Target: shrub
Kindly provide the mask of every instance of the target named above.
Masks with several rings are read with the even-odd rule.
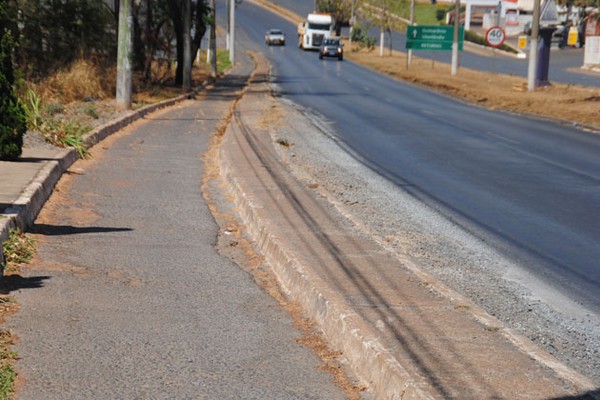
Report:
[[[360,47],[365,47],[369,49],[374,48],[376,41],[376,39],[368,36],[368,31],[363,29],[359,26],[355,26],[352,31],[352,35],[351,37],[353,42],[359,43]]]
[[[15,160],[21,155],[23,143],[23,136],[27,131],[24,112],[22,105],[16,95],[13,87],[14,81],[14,73],[12,61],[13,42],[10,34],[4,31],[4,23],[0,28],[0,33],[1,37],[0,42],[0,160]],[[4,20],[0,14],[0,21]]]
[[[91,127],[86,125],[75,119],[67,119],[55,116],[64,110],[61,104],[56,102],[46,105],[38,94],[32,90],[27,91],[27,101],[24,106],[27,124],[30,130],[39,132],[50,143],[60,147],[73,147],[79,154],[82,159],[89,153],[83,141],[83,136],[91,131]],[[97,119],[99,116],[93,104],[85,106],[82,112],[92,118]]]
[[[15,265],[15,264],[28,263],[32,259],[35,252],[35,239],[28,237],[22,231],[11,229],[9,232],[9,239],[5,242],[2,245],[3,252],[7,263]]]
[[[447,8],[443,7],[444,8],[440,8],[436,9],[435,13],[437,21],[445,21],[445,17],[448,10]]]

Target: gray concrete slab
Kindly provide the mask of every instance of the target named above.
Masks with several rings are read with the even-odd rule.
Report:
[[[18,369],[23,379],[17,396],[22,399],[117,399],[121,398],[192,399],[343,399],[345,394],[333,383],[332,376],[316,367],[321,362],[311,351],[297,342],[301,335],[275,300],[257,286],[252,277],[215,249],[218,227],[202,196],[203,155],[212,136],[227,115],[249,71],[247,63],[195,100],[186,101],[158,115],[147,115],[144,122],[128,129],[128,134],[113,138],[97,161],[77,162],[78,174],[69,176],[31,227],[39,239],[38,256],[32,265],[22,271],[21,286],[13,292],[22,309],[8,325],[20,337]]]

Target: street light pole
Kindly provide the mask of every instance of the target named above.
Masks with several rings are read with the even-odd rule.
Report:
[[[235,45],[235,0],[230,0],[229,5],[230,12],[229,19],[230,28],[229,41],[230,63],[233,65],[235,62],[235,49],[234,51]]]
[[[350,46],[352,43],[352,37],[355,21],[355,4],[356,0],[352,0],[351,3],[351,10],[350,27],[350,31],[349,40]]]
[[[410,15],[410,25],[413,26],[415,22],[415,0],[411,0]],[[407,54],[407,65],[411,65],[412,63],[412,49],[408,49]]]
[[[528,91],[534,91],[536,88],[536,74],[538,62],[538,40],[539,34],[540,12],[540,0],[534,0],[534,4],[532,20],[532,26],[530,44],[529,60],[528,69]]]
[[[210,35],[210,46],[211,62],[210,60],[211,67],[210,72],[211,80],[215,82],[217,75],[217,56],[216,33],[216,4],[215,0],[210,0],[210,12],[211,16]]]
[[[454,26],[453,39],[452,50],[451,71],[451,75],[456,75],[458,68],[458,59],[459,37],[460,15],[460,0],[456,0],[454,19]]]

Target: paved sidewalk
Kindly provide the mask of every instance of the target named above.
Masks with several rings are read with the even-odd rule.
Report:
[[[241,60],[231,72],[195,98],[145,118],[94,150],[94,159],[75,163],[72,174],[44,208],[30,230],[38,237],[36,258],[20,274],[16,281],[27,285],[3,286],[13,295],[22,309],[4,325],[19,337],[17,369],[20,377],[16,398],[24,399],[333,399],[346,398],[329,372],[317,367],[322,363],[310,349],[299,343],[302,337],[283,308],[244,270],[214,247],[220,231],[200,189],[207,169],[204,158],[212,140],[228,116],[254,66],[249,60]]]
[[[46,147],[24,147],[20,159],[12,162],[0,161],[0,244],[7,240],[11,229],[19,229],[24,231],[32,224],[60,178],[78,158],[77,152],[73,149],[50,149]],[[188,98],[191,94],[186,94],[176,98],[157,103],[129,113],[94,130],[83,139],[88,149],[108,136],[138,119],[158,109],[172,105]],[[0,245],[0,261],[3,260],[2,249]]]
[[[593,383],[534,346],[531,342],[505,327],[470,301],[413,266],[401,263],[372,240],[349,228],[314,189],[295,180],[287,171],[274,148],[268,124],[272,111],[267,99],[270,92],[267,82],[268,68],[266,61],[262,59],[255,78],[237,107],[235,116],[226,133],[221,151],[222,177],[235,198],[235,203],[249,231],[283,287],[321,327],[332,346],[347,359],[351,368],[374,393],[376,398],[397,399],[577,399],[598,398],[600,394]],[[296,129],[307,130],[289,115],[284,118]]]

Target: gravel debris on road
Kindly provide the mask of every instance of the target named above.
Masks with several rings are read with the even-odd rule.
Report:
[[[294,175],[329,200],[349,220],[348,224],[359,228],[381,243],[401,259],[416,265],[457,292],[461,293],[512,329],[522,334],[562,362],[595,381],[600,383],[600,321],[597,316],[583,312],[549,288],[542,286],[530,277],[517,265],[483,241],[442,216],[434,210],[376,173],[363,163],[337,139],[335,132],[324,118],[280,97],[275,97],[269,124],[274,144],[283,160]],[[563,308],[563,314],[546,302],[548,297]],[[565,310],[575,311],[565,315]]]

